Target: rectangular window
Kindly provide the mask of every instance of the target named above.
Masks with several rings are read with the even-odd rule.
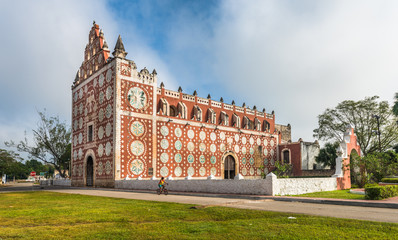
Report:
[[[88,139],[87,137],[88,141],[88,142],[92,142],[93,140],[93,125],[89,125],[88,128]]]

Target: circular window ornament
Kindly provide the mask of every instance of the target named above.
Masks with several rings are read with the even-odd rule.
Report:
[[[189,129],[191,130],[188,130],[188,134],[187,132],[188,138],[192,139],[193,137],[194,139],[194,135],[195,135],[193,130]]]
[[[217,140],[216,139],[216,135],[213,131],[210,135],[210,139],[213,141]]]
[[[102,122],[104,118],[104,111],[102,108],[99,110],[98,117],[99,122]]]
[[[104,149],[103,144],[99,144],[97,151],[99,157],[102,157],[103,155],[103,153]]]
[[[221,140],[225,140],[225,133],[223,132],[221,132],[220,135],[219,135]]]
[[[244,166],[247,162],[246,158],[244,156],[242,159],[242,163]]]
[[[210,171],[211,175],[215,176],[217,173],[217,169],[214,167],[212,167]]]
[[[104,101],[104,97],[105,99],[104,94],[102,91],[99,93],[99,102],[101,105]]]
[[[80,148],[78,152],[78,158],[81,159],[83,155],[83,153],[82,148]]]
[[[253,165],[254,163],[254,158],[251,157],[249,160],[250,165]]]
[[[265,147],[264,149],[264,155],[267,156],[268,155],[268,151]]]
[[[175,146],[176,150],[181,150],[182,149],[182,145],[181,141],[177,140],[175,143]]]
[[[187,145],[187,149],[190,151],[194,151],[195,146],[193,142],[189,142]]]
[[[143,154],[145,149],[144,146],[145,145],[141,142],[142,141],[136,140],[132,142],[130,148],[131,151],[135,156],[139,156]]]
[[[247,170],[248,169],[244,168],[242,170],[242,175],[245,175],[243,176],[247,175]]]
[[[104,75],[102,74],[100,74],[99,79],[99,86],[102,87],[104,83]]]
[[[201,176],[205,176],[206,172],[206,169],[203,167],[202,166],[199,170],[200,177]]]
[[[245,144],[247,143],[247,141],[246,137],[242,137],[242,143]]]
[[[266,157],[264,160],[264,164],[265,166],[268,165],[268,159]]]
[[[109,156],[111,154],[112,146],[111,148],[111,143],[109,142],[107,142],[105,148],[105,152],[106,156]]]
[[[239,138],[239,134],[235,134],[235,141],[238,142],[240,137]]]
[[[106,110],[105,114],[107,118],[111,118],[110,117],[112,114],[112,107],[109,103],[106,108]]]
[[[252,146],[254,143],[254,138],[252,137],[250,137],[249,141]]]
[[[100,141],[103,137],[104,135],[104,130],[103,126],[100,126],[98,130],[98,137]]]
[[[111,80],[112,76],[112,69],[109,69],[106,74],[106,81],[109,82]]]
[[[79,133],[78,140],[79,144],[81,144],[83,140],[83,137],[82,133]]]
[[[130,170],[132,174],[137,176],[142,174],[144,170],[144,164],[142,160],[136,159],[132,161],[130,165]]]
[[[213,165],[214,164],[216,163],[216,157],[215,156],[211,156],[210,161]]]
[[[251,167],[250,170],[250,175],[254,175],[254,171],[255,172],[253,167]]]
[[[163,177],[167,177],[169,173],[169,169],[165,166],[163,166],[160,170],[160,175]]]
[[[192,177],[194,175],[195,171],[193,167],[189,167],[187,171],[189,177],[190,175]]]
[[[174,173],[176,177],[178,177],[182,175],[182,171],[181,167],[177,167],[174,169]]]
[[[212,153],[216,152],[216,145],[215,144],[211,144],[210,149],[210,150]]]
[[[250,150],[249,150],[251,155],[255,154],[254,153],[254,150],[251,146]]]
[[[235,151],[235,153],[239,153],[239,149],[240,151],[239,146],[240,145],[235,145],[234,149]]]
[[[110,100],[110,99],[112,96],[112,87],[108,86],[107,90],[106,91],[106,99],[109,100]]]
[[[275,143],[273,139],[271,139],[270,143],[271,147],[273,147]]]
[[[205,156],[203,155],[202,154],[199,158],[200,163],[203,164],[205,163]]]
[[[110,161],[107,161],[105,164],[105,172],[108,176],[111,172],[112,170],[112,167]]]
[[[160,130],[160,131],[163,136],[167,136],[169,133],[169,128],[166,126],[162,126]]]
[[[132,107],[137,109],[141,109],[145,107],[147,103],[147,97],[145,93],[141,88],[137,87],[133,87],[128,91],[127,98],[127,99],[129,103]]]
[[[203,131],[202,130],[199,134],[199,136],[201,140],[205,140],[206,136],[206,133]]]
[[[206,145],[204,143],[200,143],[199,145],[199,149],[202,153],[203,152],[206,150]]]
[[[242,147],[242,153],[245,154],[247,153],[247,151],[246,147]]]
[[[182,160],[182,155],[180,153],[176,153],[178,154],[175,154],[174,158],[175,162],[180,163]]]
[[[162,139],[160,143],[162,149],[167,149],[169,147],[169,143],[167,139]]]
[[[220,150],[221,152],[225,152],[226,151],[226,147],[224,143],[220,144]]]
[[[143,135],[145,131],[145,127],[144,126],[141,122],[137,121],[134,121],[131,125],[130,130],[131,132],[134,136],[139,137]]]
[[[260,138],[257,138],[256,143],[257,141],[257,145],[261,145],[261,141]]]
[[[105,129],[105,133],[108,138],[111,134],[112,132],[112,126],[110,122],[108,122]]]
[[[176,137],[181,137],[182,135],[182,130],[181,129],[177,127],[178,128],[175,128],[174,132]]]
[[[193,163],[194,161],[194,156],[191,154],[189,154],[187,158],[187,160],[189,163]]]
[[[160,159],[163,163],[167,163],[169,159],[169,155],[166,153],[162,153],[160,157]]]

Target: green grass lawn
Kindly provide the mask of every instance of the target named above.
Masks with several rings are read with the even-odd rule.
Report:
[[[299,195],[295,195],[293,196],[306,197],[325,198],[344,199],[354,199],[365,200],[365,195],[362,195],[350,193],[350,190],[337,190],[333,191],[330,191],[318,192],[303,194]]]
[[[192,209],[192,205],[111,198],[44,192],[26,192],[24,193],[0,193],[0,239],[144,239],[296,239],[395,239],[398,235],[398,224],[382,223],[321,217],[229,208],[225,207],[211,207]],[[297,219],[287,219],[292,215]]]

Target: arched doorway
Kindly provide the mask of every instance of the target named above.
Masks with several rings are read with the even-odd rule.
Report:
[[[87,159],[86,170],[86,186],[93,186],[93,159],[90,155]]]
[[[227,155],[224,161],[224,179],[233,179],[235,176],[235,160],[233,156],[231,155]]]

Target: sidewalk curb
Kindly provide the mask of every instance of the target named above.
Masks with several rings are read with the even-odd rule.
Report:
[[[398,209],[398,203],[384,202],[370,202],[367,200],[351,200],[329,199],[311,198],[291,197],[275,196],[253,195],[225,194],[210,193],[192,192],[169,192],[169,195],[178,195],[187,196],[206,197],[227,198],[234,199],[257,200],[268,200],[288,202],[297,202],[306,203],[323,204],[336,205],[351,206],[366,207],[383,208]],[[107,191],[122,192],[145,193],[151,193],[155,194],[155,190],[151,191],[151,190],[124,189],[106,188],[75,187],[64,186],[36,186],[32,187],[28,187],[20,189],[23,191],[37,191],[57,189],[69,189],[92,190]],[[1,192],[8,192],[4,187]],[[7,189],[10,190],[17,190],[15,189]]]
[[[169,195],[195,196],[198,197],[207,197],[228,198],[235,199],[258,200],[270,200],[288,202],[299,202],[306,203],[325,204],[336,205],[353,206],[364,207],[385,208],[398,209],[398,203],[374,202],[366,202],[369,200],[351,200],[327,199],[313,198],[287,197],[272,196],[256,195],[249,195],[227,194],[208,193],[194,192],[169,192]],[[155,193],[155,190],[151,191],[151,190],[122,189],[99,188],[82,188],[88,190],[93,190],[116,191],[124,192],[145,193]],[[83,189],[81,188],[74,188],[77,189]]]

